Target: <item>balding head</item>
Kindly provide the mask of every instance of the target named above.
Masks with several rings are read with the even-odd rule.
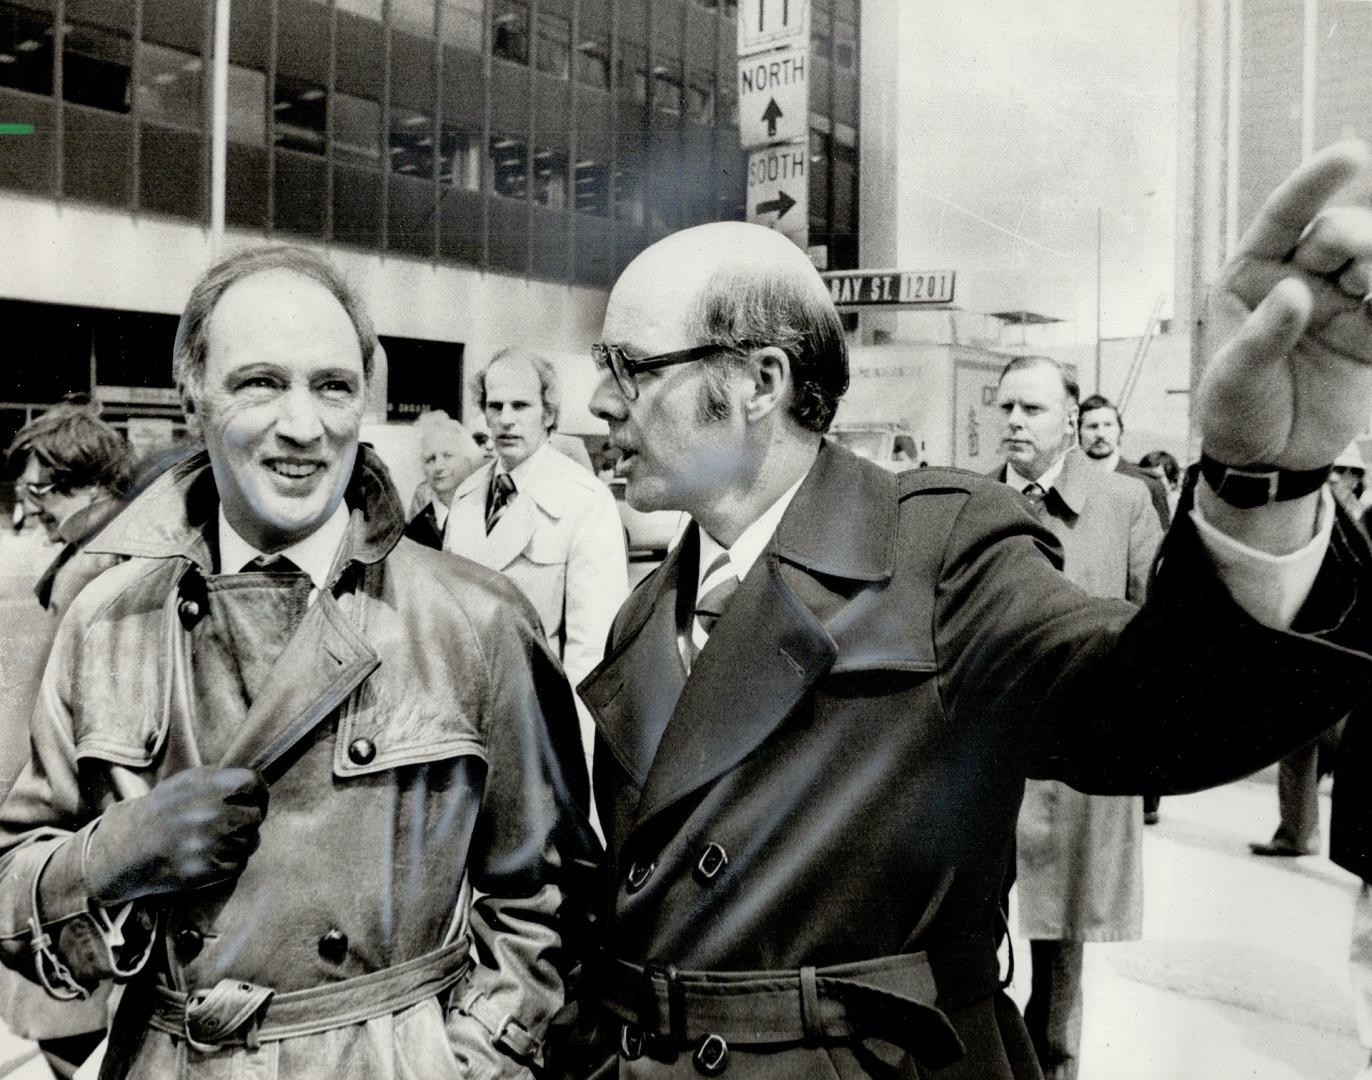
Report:
[[[669,236],[643,251],[626,269],[612,290],[606,317],[606,340],[612,340],[618,326],[655,325],[675,337],[697,344],[715,344],[728,351],[713,363],[717,368],[751,349],[775,345],[790,357],[794,390],[789,414],[800,427],[816,432],[826,431],[848,382],[847,350],[839,320],[824,283],[806,255],[784,236],[761,226],[734,222],[718,222],[687,229]]]

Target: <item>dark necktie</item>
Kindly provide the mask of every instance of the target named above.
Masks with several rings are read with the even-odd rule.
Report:
[[[701,581],[692,623],[690,652],[692,663],[700,653],[729,600],[737,589],[739,581],[734,571],[728,552],[724,551],[714,560]]]
[[[515,485],[511,475],[503,472],[494,472],[490,490],[488,494],[488,503],[485,524],[487,535],[491,532],[515,493]]]
[[[1022,489],[1022,494],[1029,502],[1035,514],[1039,516],[1043,515],[1045,509],[1044,504],[1047,494],[1047,490],[1036,482],[1031,482]]]
[[[246,563],[242,568],[241,573],[292,574],[302,573],[301,569],[291,559],[279,554],[273,555],[260,555]]]

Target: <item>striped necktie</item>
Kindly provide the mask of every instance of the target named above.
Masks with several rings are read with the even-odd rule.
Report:
[[[728,553],[724,550],[712,563],[700,583],[691,630],[691,659],[693,663],[705,644],[727,603],[740,585]]]
[[[515,493],[515,485],[511,476],[506,472],[493,472],[491,486],[488,495],[485,524],[488,536],[501,517]]]

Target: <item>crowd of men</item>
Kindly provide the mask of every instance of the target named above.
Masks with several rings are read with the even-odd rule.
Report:
[[[612,287],[590,409],[604,421],[634,508],[684,510],[690,522],[661,565],[630,595],[614,499],[591,471],[556,450],[557,384],[546,359],[520,348],[497,353],[476,385],[492,457],[441,416],[422,431],[425,485],[407,504],[359,433],[377,342],[363,302],[322,256],[292,247],[245,248],[211,267],[191,290],[172,362],[196,450],[174,458],[133,497],[117,498],[125,468],[79,473],[35,422],[14,445],[25,493],[66,542],[48,597],[61,609],[29,725],[29,757],[0,807],[0,954],[26,1018],[56,1067],[113,1077],[894,1077],[1075,1077],[1083,943],[1139,934],[1141,799],[1226,782],[1298,750],[1367,701],[1372,683],[1372,555],[1344,501],[1329,494],[1330,465],[1372,414],[1372,206],[1340,199],[1372,171],[1365,147],[1343,144],[1309,161],[1271,197],[1217,283],[1207,319],[1218,346],[1196,398],[1204,453],[1179,503],[1122,467],[1117,408],[1079,393],[1069,370],[1046,358],[1010,362],[999,381],[1005,464],[990,478],[939,468],[883,471],[824,437],[848,383],[846,341],[828,293],[805,254],[777,232],[730,222],[669,235],[637,256]],[[1033,988],[1024,1018],[1005,993],[998,957],[1007,891],[1017,878]],[[1372,953],[1366,888],[1354,948]],[[1367,859],[1361,822],[1343,841]]]

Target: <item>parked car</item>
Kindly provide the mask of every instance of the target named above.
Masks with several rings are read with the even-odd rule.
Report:
[[[616,502],[625,531],[627,546],[631,557],[662,557],[684,529],[688,517],[679,511],[663,510],[645,512],[634,509],[626,500],[626,480],[621,477],[615,477],[608,482]]]

